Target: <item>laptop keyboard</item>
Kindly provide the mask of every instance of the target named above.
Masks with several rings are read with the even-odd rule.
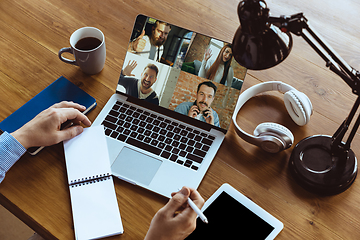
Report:
[[[128,103],[124,103],[117,101],[105,119],[102,124],[105,128],[106,135],[160,156],[183,166],[194,170],[198,170],[215,137],[208,134],[169,119],[159,114],[155,114],[136,107]]]

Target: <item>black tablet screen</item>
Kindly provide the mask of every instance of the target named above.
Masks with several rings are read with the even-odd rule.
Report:
[[[195,230],[187,239],[242,239],[263,240],[273,231],[274,227],[270,225],[243,205],[224,192],[219,195],[219,196],[204,212],[204,214],[207,218],[209,222],[208,224],[203,223],[199,217],[197,220],[197,226]]]

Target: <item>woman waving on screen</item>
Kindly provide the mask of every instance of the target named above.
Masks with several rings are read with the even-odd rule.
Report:
[[[231,62],[233,57],[231,45],[224,45],[220,51],[216,59],[210,59],[212,55],[212,52],[210,48],[206,50],[198,76],[223,84],[230,87],[232,83],[234,74],[233,69],[231,66]]]

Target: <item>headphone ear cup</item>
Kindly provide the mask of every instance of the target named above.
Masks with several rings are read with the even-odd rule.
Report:
[[[264,150],[268,152],[275,153],[283,150],[288,148],[292,145],[294,141],[294,137],[291,131],[287,128],[279,124],[267,122],[266,123],[262,123],[257,126],[254,131],[255,138],[256,137],[258,137],[262,139],[261,145],[260,147]]]
[[[290,116],[297,125],[302,126],[308,123],[312,114],[313,110],[311,102],[309,98],[303,93],[296,90],[290,90],[284,94],[284,103],[287,110]]]

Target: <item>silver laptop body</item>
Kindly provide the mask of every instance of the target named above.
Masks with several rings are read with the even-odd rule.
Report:
[[[217,127],[174,111],[175,104],[182,87],[189,84],[180,84],[180,79],[189,79],[191,85],[192,78],[203,81],[208,81],[197,76],[190,70],[185,72],[184,63],[194,48],[199,46],[196,36],[207,37],[172,25],[171,30],[162,48],[163,56],[167,60],[161,59],[163,63],[149,59],[136,53],[127,52],[123,68],[131,61],[136,61],[138,69],[133,69],[140,78],[144,66],[149,63],[157,64],[160,74],[153,87],[159,98],[159,106],[126,94],[119,84],[115,93],[111,97],[95,120],[93,125],[104,125],[113,175],[132,184],[137,185],[164,196],[171,197],[171,193],[185,186],[197,189],[222,143],[231,121],[232,111],[227,111],[229,121],[225,126]],[[216,104],[211,105],[213,109],[217,111],[220,119],[225,119],[225,114],[221,114],[222,108],[229,108],[229,98],[234,103],[231,109],[235,108],[237,98],[240,92],[240,87],[234,88],[234,81],[242,82],[235,74],[232,87],[217,83],[219,94],[226,100],[218,99]],[[156,20],[139,14],[136,21],[130,43],[142,33],[138,29],[144,30],[149,24],[147,32],[152,32]],[[216,50],[221,48],[220,41],[209,38],[210,44]],[[196,93],[197,84],[194,84],[192,97],[183,94],[188,102],[192,102]],[[174,57],[170,50],[177,53]],[[201,63],[202,59],[198,59],[197,64]],[[209,48],[208,43],[203,48]],[[232,66],[237,63],[233,60]],[[168,66],[169,62],[173,65]]]

